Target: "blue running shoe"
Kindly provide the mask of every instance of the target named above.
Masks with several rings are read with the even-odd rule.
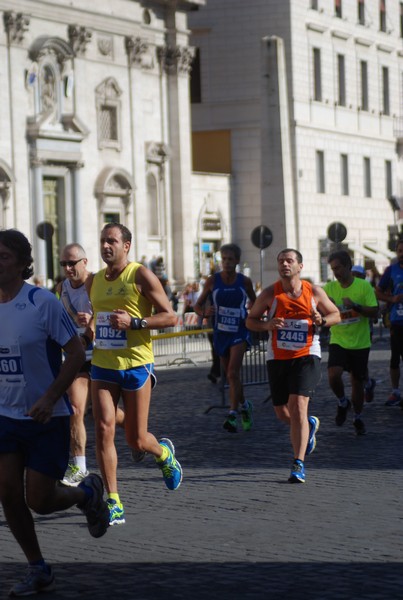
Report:
[[[24,596],[33,595],[42,592],[48,592],[55,589],[54,575],[51,569],[47,572],[42,566],[32,565],[28,567],[26,575],[22,581],[14,585],[10,591],[9,596]]]
[[[291,483],[305,483],[305,473],[304,466],[303,462],[299,460],[295,460],[292,466],[290,476],[288,480]]]
[[[114,499],[108,497],[107,502],[109,513],[109,526],[119,525],[125,523],[125,517],[123,505],[119,505]]]
[[[182,467],[175,457],[175,449],[173,443],[167,438],[162,438],[159,442],[160,445],[168,449],[168,457],[163,461],[157,462],[158,467],[161,469],[165,483],[168,489],[175,490],[180,486],[183,476]]]
[[[311,454],[314,450],[316,446],[316,434],[319,428],[320,424],[319,419],[315,416],[308,416],[309,428],[309,437],[306,452],[307,455]]]

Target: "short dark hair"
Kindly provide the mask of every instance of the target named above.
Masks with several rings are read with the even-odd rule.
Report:
[[[352,261],[350,256],[348,252],[344,250],[340,250],[334,252],[330,254],[328,260],[328,264],[335,260],[338,260],[343,266],[347,267],[352,268]]]
[[[301,253],[297,250],[293,248],[285,248],[279,252],[277,256],[277,260],[278,260],[280,255],[284,253],[293,252],[295,253],[297,260],[298,263],[301,264],[303,263],[303,257]]]
[[[228,243],[223,245],[222,245],[220,249],[220,253],[225,252],[232,252],[234,255],[237,261],[239,261],[241,257],[241,249],[237,244],[233,243]]]
[[[22,278],[25,280],[31,278],[34,271],[32,266],[33,262],[32,251],[32,247],[25,235],[16,229],[9,229],[5,230],[0,230],[0,243],[4,245],[16,255],[19,263],[26,266],[22,273]]]
[[[120,223],[116,222],[110,222],[105,224],[102,230],[103,231],[107,229],[114,228],[118,228],[120,231],[123,242],[130,242],[131,244],[132,239],[132,235],[129,229],[125,226]]]

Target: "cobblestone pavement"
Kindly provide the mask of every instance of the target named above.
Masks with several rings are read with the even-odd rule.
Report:
[[[364,418],[368,432],[366,436],[356,437],[350,417],[343,427],[334,426],[335,401],[326,383],[326,353],[322,362],[323,376],[311,409],[321,420],[317,449],[306,461],[307,481],[305,485],[287,484],[292,455],[286,427],[275,420],[266,386],[246,387],[246,396],[254,402],[255,424],[252,431],[229,434],[221,428],[225,413],[219,389],[207,380],[208,363],[167,369],[160,367],[157,373],[159,382],[153,396],[150,429],[158,436],[169,436],[174,442],[185,474],[182,486],[175,492],[168,492],[151,456],[135,466],[132,462],[121,431],[118,436],[120,494],[126,509],[126,525],[112,528],[99,541],[90,537],[81,514],[76,508],[47,517],[36,517],[40,542],[45,556],[53,566],[57,580],[57,592],[46,594],[48,598],[159,600],[245,599],[332,600],[341,599],[390,600],[403,598],[402,501],[403,411],[398,407],[388,408],[383,405],[389,391],[388,362],[389,352],[385,343],[380,343],[371,351],[370,372],[378,381],[374,403],[366,405]],[[0,597],[6,597],[11,584],[20,577],[25,566],[23,555],[11,536],[0,508]],[[95,470],[93,424],[87,416],[89,467]]]

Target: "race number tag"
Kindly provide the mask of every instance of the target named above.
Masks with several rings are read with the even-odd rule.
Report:
[[[217,323],[217,330],[224,332],[234,333],[238,332],[239,328],[241,314],[241,310],[238,308],[232,308],[219,306],[218,310]]]
[[[25,379],[23,374],[22,361],[19,342],[8,344],[0,344],[0,385],[11,387],[24,387],[26,384]]]
[[[112,328],[109,321],[110,313],[104,312],[97,313],[96,324],[96,347],[101,350],[106,349],[111,350],[125,348],[127,347],[127,336],[125,330],[117,330]]]
[[[403,305],[402,303],[398,303],[396,306],[396,313],[398,317],[403,317]]]
[[[349,309],[341,307],[342,308],[339,308],[341,319],[341,321],[336,325],[344,325],[349,324],[356,323],[360,321],[360,316],[357,312],[350,308]]]
[[[308,329],[309,325],[308,320],[285,319],[283,328],[277,330],[277,347],[286,350],[294,351],[304,348],[307,344]]]

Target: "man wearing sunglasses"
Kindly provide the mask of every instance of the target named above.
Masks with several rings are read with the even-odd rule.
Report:
[[[78,334],[83,334],[91,319],[93,313],[90,300],[85,286],[85,282],[90,274],[87,268],[87,260],[85,251],[79,243],[71,243],[63,248],[60,259],[60,265],[63,269],[65,278],[56,288],[56,293],[60,298],[64,306],[76,325]],[[85,452],[86,448],[86,432],[84,420],[90,389],[90,381],[89,377],[92,353],[92,345],[89,345],[86,351],[86,359],[68,391],[69,398],[74,410],[70,423],[70,445],[71,459],[62,483],[69,486],[77,486],[83,478],[88,475]]]

